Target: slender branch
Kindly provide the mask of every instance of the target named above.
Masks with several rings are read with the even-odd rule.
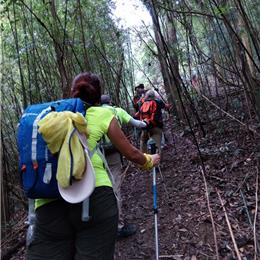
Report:
[[[240,192],[242,192],[241,189],[242,188],[250,173],[250,170],[246,175],[243,180],[238,186],[238,187],[234,192],[235,195],[240,189]]]
[[[232,119],[239,123],[241,125],[245,127],[256,135],[260,137],[260,133],[256,132],[256,130],[249,126],[244,123],[238,119],[236,118],[232,115],[221,108],[208,98],[204,95],[197,92],[199,96],[203,97],[206,100],[215,107],[222,112]]]
[[[58,47],[60,50],[61,52],[62,50],[62,48],[50,31],[41,19],[35,14],[31,8],[27,5],[26,4],[23,0],[20,0],[20,1],[29,11],[36,19],[39,23],[47,32],[50,37]]]
[[[143,38],[140,34],[140,33],[134,26],[133,30],[134,29],[138,36],[145,45],[155,57],[158,57],[158,53],[157,55],[156,51],[153,50]],[[153,37],[152,40],[154,41]]]
[[[231,237],[235,250],[237,257],[238,260],[242,260],[241,256],[240,255],[238,247],[234,236],[230,222],[227,214],[226,209],[224,205],[224,203],[218,190],[216,188],[216,191],[217,193],[222,207],[225,217],[228,227]]]
[[[240,194],[243,200],[243,204],[244,203],[247,215],[250,226],[252,229],[254,234],[255,234],[254,227],[254,223],[253,225],[252,220],[249,212],[247,203],[244,195],[242,191],[243,190],[240,190]],[[260,246],[257,239],[256,239],[254,244],[258,251],[260,254]]]
[[[208,187],[205,175],[205,171],[204,171],[203,167],[200,167],[201,172],[203,179],[205,188],[205,192],[207,203],[208,210],[210,215],[211,221],[213,232],[214,242],[215,246],[216,258],[217,260],[221,259],[219,257],[217,240],[216,229],[215,223],[214,220],[213,215],[210,204],[209,196]]]
[[[260,74],[260,70],[257,64],[251,54],[247,49],[243,43],[241,39],[234,29],[230,23],[227,18],[221,10],[219,6],[215,0],[212,0],[218,10],[223,18],[224,21],[226,25],[232,32],[238,41],[240,45],[247,54],[248,56],[251,60],[255,67],[258,71]]]
[[[123,183],[123,181],[125,178],[127,172],[130,166],[130,162],[129,160],[126,168],[122,174],[121,175],[121,183]]]
[[[257,243],[256,226],[257,219],[258,207],[258,187],[259,189],[258,184],[258,179],[259,171],[257,166],[256,168],[256,187],[255,196],[256,200],[255,205],[256,203],[255,210],[254,221],[253,225],[254,239],[254,247],[255,249],[254,260],[257,260]]]
[[[118,73],[110,63],[103,52],[100,49],[94,42],[93,40],[93,42],[94,46],[97,51],[98,49],[98,53],[99,52],[101,56],[109,66],[111,70],[112,71],[118,76],[119,76]],[[132,103],[133,104],[134,104],[133,100],[127,88],[127,87],[122,79],[120,80],[123,85],[124,86],[127,93]]]
[[[156,6],[160,7],[165,10],[171,12],[179,14],[191,15],[200,16],[204,16],[216,19],[222,20],[224,19],[220,17],[215,15],[209,14],[202,12],[195,10],[197,11],[185,11],[177,10],[169,8],[166,7],[159,4]]]

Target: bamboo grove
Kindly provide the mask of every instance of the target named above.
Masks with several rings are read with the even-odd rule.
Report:
[[[169,102],[174,105],[173,109],[174,117],[183,123],[198,124],[203,134],[202,118],[207,116],[207,111],[198,111],[197,104],[209,100],[217,107],[232,114],[237,106],[244,106],[244,115],[234,115],[242,124],[245,118],[260,118],[260,42],[259,38],[260,26],[260,6],[257,0],[186,0],[182,1],[160,0],[143,0],[143,3],[149,12],[153,23],[151,28],[144,24],[141,30],[133,30],[143,45],[144,58],[138,62],[131,48],[131,40],[127,31],[118,28],[111,15],[112,1],[104,0],[49,1],[11,0],[2,2],[1,47],[2,87],[1,91],[2,99],[1,105],[2,113],[1,121],[2,161],[2,200],[5,204],[4,219],[8,219],[18,201],[26,204],[19,185],[19,174],[17,170],[16,126],[23,110],[26,106],[33,103],[47,101],[69,96],[71,80],[79,71],[92,71],[101,75],[104,85],[104,90],[112,96],[116,104],[129,108],[135,82],[134,70],[140,70],[144,72],[149,85],[163,84]],[[162,77],[162,82],[156,82]],[[236,99],[232,98],[236,93]]]
[[[1,105],[2,113],[2,126],[1,130],[2,142],[2,156],[3,168],[2,197],[9,210],[2,212],[7,220],[17,201],[22,202],[24,201],[19,182],[19,175],[17,168],[16,127],[23,110],[29,104],[69,97],[71,80],[81,71],[93,71],[102,76],[105,91],[112,95],[117,104],[126,107],[129,93],[125,90],[133,84],[133,76],[129,73],[128,62],[124,58],[127,52],[124,33],[117,28],[110,15],[110,9],[107,1],[87,1],[83,0],[71,1],[56,1],[3,1],[1,32],[2,74],[2,101]]]

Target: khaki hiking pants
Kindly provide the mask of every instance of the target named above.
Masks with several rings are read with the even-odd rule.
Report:
[[[117,195],[118,201],[117,199],[118,208],[118,212],[119,218],[118,227],[119,229],[123,227],[124,225],[124,223],[122,211],[122,202],[121,193],[122,175],[122,171],[121,173],[122,167],[121,156],[119,152],[114,152],[106,156],[106,159],[111,172],[113,176],[113,182],[114,180],[113,187],[114,191]]]
[[[156,127],[151,128],[153,129],[146,130],[142,130],[140,142],[140,148],[142,152],[147,153],[147,143],[149,139],[150,138],[151,138],[155,141],[159,154],[161,154],[161,146],[162,132],[162,128]]]

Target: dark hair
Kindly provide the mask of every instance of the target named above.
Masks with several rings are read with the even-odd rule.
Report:
[[[90,72],[85,72],[77,75],[74,79],[72,83],[71,92],[72,97],[77,97],[81,99],[85,102],[91,105],[96,105],[94,104],[100,103],[101,91],[101,83],[99,78],[97,75]]]
[[[140,89],[144,89],[144,84],[140,83],[142,84],[140,84],[134,88],[136,89],[134,90]]]

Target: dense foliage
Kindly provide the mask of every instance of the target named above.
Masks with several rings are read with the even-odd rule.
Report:
[[[22,200],[23,196],[20,190],[19,175],[17,168],[16,127],[23,110],[29,104],[54,100],[69,96],[71,82],[74,76],[83,71],[93,71],[102,77],[104,91],[111,94],[117,104],[121,103],[125,108],[128,104],[128,93],[131,89],[133,82],[130,74],[125,72],[129,64],[124,64],[124,55],[128,53],[125,42],[125,33],[116,27],[115,23],[111,17],[111,9],[114,5],[109,1],[102,0],[96,1],[88,0],[66,1],[21,1],[3,1],[1,32],[1,47],[2,59],[1,63],[2,79],[2,100],[1,104],[2,114],[1,121],[3,172],[3,193],[10,212],[12,212],[16,199]]]
[[[71,82],[74,76],[82,71],[92,71],[100,75],[103,81],[104,91],[112,96],[115,103],[129,109],[137,71],[142,74],[146,86],[157,87],[161,93],[166,92],[167,99],[173,106],[173,113],[177,122],[187,125],[191,128],[199,126],[201,137],[206,134],[203,126],[212,119],[205,107],[204,102],[215,107],[222,118],[226,116],[255,134],[260,117],[260,6],[258,0],[183,0],[178,1],[166,0],[142,0],[152,19],[152,26],[143,24],[142,28],[134,28],[132,33],[119,28],[111,15],[114,4],[111,0],[77,0],[73,1],[63,0],[38,1],[28,0],[3,0],[1,15],[1,66],[2,76],[1,103],[2,115],[1,119],[2,163],[2,198],[3,206],[2,216],[5,224],[16,205],[26,204],[20,187],[17,166],[16,127],[23,110],[29,104],[57,99],[69,96]],[[139,52],[136,54],[132,46],[134,35],[139,43]]]

